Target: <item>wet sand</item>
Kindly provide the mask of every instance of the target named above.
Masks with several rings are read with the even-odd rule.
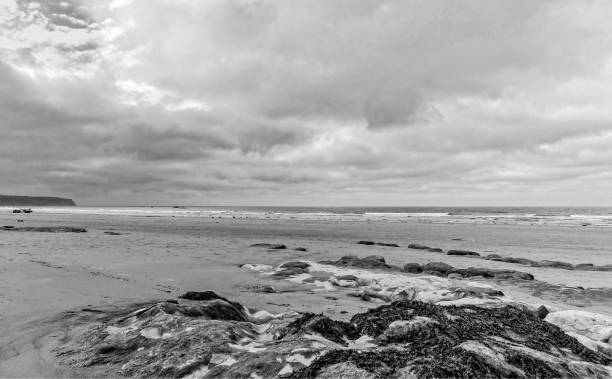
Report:
[[[550,259],[574,263],[612,264],[612,234],[603,229],[542,226],[438,224],[370,222],[333,222],[289,220],[182,218],[84,215],[38,215],[34,213],[22,218],[25,226],[55,226],[64,225],[87,228],[87,233],[0,232],[0,347],[0,376],[41,376],[70,375],[58,370],[40,338],[50,338],[42,320],[50,319],[67,310],[106,306],[170,298],[189,290],[212,290],[247,306],[277,312],[288,310],[321,312],[339,319],[346,316],[341,311],[352,313],[378,305],[340,296],[330,301],[329,293],[313,291],[310,287],[276,281],[240,267],[244,263],[278,264],[299,259],[315,261],[338,258],[350,254],[365,256],[374,254],[384,256],[388,263],[401,266],[409,262],[423,263],[441,261],[460,268],[475,267],[501,268],[530,272],[538,280],[561,285],[591,287],[612,287],[612,272],[571,271],[554,268],[532,267],[443,254],[406,248],[409,243],[419,243],[446,249],[464,249],[539,260]],[[543,300],[561,309],[579,309],[612,315],[612,303],[595,301],[589,306],[579,308],[560,302]],[[509,286],[503,292],[526,301],[534,299],[526,289]],[[283,293],[255,293],[246,288],[256,284],[272,284]],[[258,242],[283,243],[288,249],[271,251],[248,247]],[[371,240],[399,244],[399,248],[357,245],[357,240]],[[0,225],[18,225],[14,215],[1,215]],[[296,246],[307,248],[307,252],[295,251]],[[108,235],[109,230],[121,235]]]

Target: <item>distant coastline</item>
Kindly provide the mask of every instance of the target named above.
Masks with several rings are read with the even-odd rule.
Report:
[[[66,198],[52,197],[26,196],[0,195],[0,206],[76,206],[75,202],[71,199]]]

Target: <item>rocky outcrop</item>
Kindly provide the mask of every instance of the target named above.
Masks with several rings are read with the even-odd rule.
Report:
[[[73,368],[79,376],[113,377],[117,376],[144,377],[409,377],[463,378],[468,377],[608,377],[612,357],[605,352],[591,349],[556,326],[516,307],[486,308],[471,306],[442,306],[415,301],[396,302],[353,315],[350,322],[337,321],[322,314],[305,313],[300,315],[293,312],[276,315],[263,311],[254,312],[241,305],[209,291],[188,293],[176,300],[139,305],[136,309],[90,312],[85,315],[70,311],[70,327],[75,327],[54,351],[61,366]]]
[[[76,206],[75,202],[71,199],[62,198],[56,197],[42,197],[22,196],[4,195],[0,195],[0,206]]]
[[[83,228],[74,227],[66,226],[52,226],[30,227],[23,227],[3,226],[0,231],[31,232],[38,232],[61,233],[84,233],[88,231]]]
[[[319,263],[343,267],[355,267],[369,269],[388,269],[399,270],[399,268],[387,264],[384,257],[372,255],[361,258],[351,255],[341,257],[341,258],[336,261],[322,261]]]

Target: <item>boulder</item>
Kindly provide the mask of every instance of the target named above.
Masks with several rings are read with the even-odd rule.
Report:
[[[439,248],[427,248],[426,250],[430,252],[444,253],[443,249]]]
[[[479,256],[480,254],[476,252],[472,251],[464,250],[449,250],[447,253],[447,255],[469,256]]]
[[[394,243],[387,243],[379,242],[375,244],[379,246],[394,247],[399,247],[399,245]]]
[[[293,250],[297,251],[306,252],[307,250],[307,249],[302,247],[298,247]]]
[[[423,268],[417,263],[408,263],[403,266],[403,271],[409,273],[421,273],[423,272]]]
[[[445,263],[441,262],[431,262],[426,264],[422,267],[424,271],[429,271],[438,272],[444,274],[446,274],[455,270],[453,267]]]
[[[376,242],[372,241],[360,240],[362,241],[358,241],[357,244],[366,245],[374,245],[375,243]]]
[[[280,265],[279,267],[285,269],[297,268],[301,269],[305,269],[311,266],[310,265],[310,264],[306,262],[298,261],[294,261],[292,262],[287,262]]]

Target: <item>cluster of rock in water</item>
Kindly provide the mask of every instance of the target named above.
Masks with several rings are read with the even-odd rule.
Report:
[[[263,311],[256,312],[211,292],[189,292],[178,299],[141,305],[136,309],[74,313],[66,316],[75,318],[74,322],[89,325],[84,330],[71,334],[55,352],[63,365],[71,366],[79,375],[155,377],[297,377],[560,377],[609,377],[611,373],[612,355],[608,352],[587,347],[558,327],[516,307],[443,306],[410,300],[394,302],[353,316],[349,322],[338,321],[320,314],[290,312],[276,315]]]
[[[507,257],[501,256],[497,254],[490,254],[483,256],[479,253],[474,251],[468,250],[451,249],[446,251],[447,255],[474,257],[480,258],[488,260],[519,264],[534,267],[550,267],[569,270],[598,271],[612,271],[612,264],[599,266],[589,263],[583,263],[574,265],[570,263],[558,261],[548,260],[536,261],[525,258]],[[407,247],[411,249],[415,249],[439,253],[446,253],[443,249],[415,243],[411,243]],[[399,247],[399,245],[392,243],[385,243],[363,240],[356,243],[364,245],[373,245],[393,247]]]

